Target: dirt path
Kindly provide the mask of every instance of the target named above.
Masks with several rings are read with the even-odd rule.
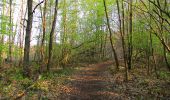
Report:
[[[113,83],[111,83],[108,77],[109,72],[108,71],[108,66],[112,64],[113,63],[109,61],[107,62],[96,64],[92,64],[82,68],[80,72],[79,72],[71,78],[68,85],[63,87],[62,90],[63,90],[60,97],[60,100],[117,100],[121,99],[119,95],[113,91],[114,86]]]

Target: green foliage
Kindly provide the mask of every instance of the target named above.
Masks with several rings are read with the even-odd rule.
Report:
[[[7,96],[11,96],[15,95],[17,94],[13,94],[20,91],[25,91],[25,89],[28,89],[29,96],[33,96],[38,91],[42,91],[46,93],[49,91],[49,88],[52,88],[53,85],[60,85],[64,83],[66,78],[67,77],[72,74],[76,71],[76,68],[66,68],[55,71],[54,71],[40,75],[40,79],[34,81],[31,79],[23,77],[22,70],[21,68],[11,68],[5,72],[0,74],[0,79],[3,79],[1,80],[0,81],[0,95],[5,97]],[[4,79],[6,80],[10,80],[11,82],[7,84],[4,84]]]
[[[161,72],[160,70],[159,75],[161,79],[170,80],[170,72],[162,71]]]
[[[49,85],[49,81],[40,80],[36,82],[35,82],[32,87],[31,90],[38,91],[36,90],[40,90],[43,91],[48,92],[49,88],[48,90]]]
[[[18,68],[14,68],[10,69],[7,73],[9,75],[11,75],[11,79],[13,80],[20,81],[18,80],[23,80],[24,79],[22,71],[22,69]],[[15,75],[12,74],[16,73],[15,74]]]
[[[163,55],[163,46],[160,45],[162,45],[160,41],[157,36],[155,36],[152,32],[150,33],[148,29],[150,27],[146,26],[146,22],[148,24],[147,20],[145,19],[140,18],[138,21],[135,21],[134,20],[133,25],[137,26],[133,28],[133,46],[135,50],[140,50],[141,52],[141,50],[146,52],[150,52],[151,51],[150,44],[151,43],[150,36],[151,33],[152,37],[152,45],[154,49],[154,52],[157,54]]]
[[[62,69],[55,71],[43,74],[42,77],[43,80],[48,79],[53,79],[57,77],[64,77],[72,74],[75,70],[74,68],[65,68],[63,69]]]
[[[0,21],[1,19],[0,24],[1,24],[0,29],[1,34],[5,35],[9,35],[14,33],[9,29],[14,26],[13,24],[11,25],[9,21],[9,16],[4,15],[0,15]]]

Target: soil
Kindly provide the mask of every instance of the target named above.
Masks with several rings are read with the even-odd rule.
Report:
[[[107,61],[107,62],[95,64],[91,64],[82,68],[79,72],[72,76],[67,85],[63,87],[62,88],[62,92],[59,97],[59,100],[120,100],[121,99],[125,100],[121,94],[117,93],[114,90],[115,85],[111,82],[109,77],[112,77],[109,75],[108,66],[112,64],[112,62],[111,61]]]

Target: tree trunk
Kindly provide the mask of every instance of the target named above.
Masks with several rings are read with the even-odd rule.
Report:
[[[129,71],[130,70],[132,66],[132,0],[130,0],[129,9],[130,7],[129,18],[129,28],[128,41],[128,62],[127,60],[128,66]]]
[[[40,68],[39,66],[39,71],[40,75],[43,71],[46,71],[42,69],[46,69],[44,68],[45,66],[44,65],[46,64],[45,57],[45,49],[44,51],[45,48],[44,47],[45,43],[44,45],[45,40],[46,30],[46,16],[47,4],[47,0],[44,0],[44,8],[43,10],[40,4],[40,9],[42,20],[42,38],[40,42],[41,42],[40,45],[39,53],[40,51],[39,55],[40,54],[38,61],[39,61]]]
[[[19,36],[18,36],[18,39],[19,39],[19,49],[20,49],[19,56],[21,57],[19,58],[19,63],[18,66],[21,66],[21,63],[22,63],[22,58],[24,58],[22,57],[23,53],[22,53],[23,43],[22,40],[23,40],[23,35],[22,35],[24,33],[24,29],[23,29],[23,31],[22,31],[22,28],[24,28],[24,23],[22,23],[22,18],[23,18],[23,0],[21,1],[21,17],[20,17],[20,23],[22,23],[22,24],[20,24],[20,29],[19,29]],[[23,25],[22,25],[23,24]],[[22,32],[23,32],[23,33]]]
[[[163,42],[164,40],[166,44],[167,43],[165,37],[163,35],[164,31],[163,27],[164,23],[164,19],[163,18],[159,16],[160,24],[159,22],[160,26],[160,33],[163,40]],[[169,71],[170,71],[170,65],[168,61],[167,54],[166,56],[167,51],[164,45],[163,46],[163,52],[166,65]],[[162,17],[163,15],[163,14],[161,10],[159,8],[159,12]],[[160,3],[161,2],[157,1],[159,7],[161,7],[160,4]],[[166,7],[167,7],[165,4],[164,9],[166,12]],[[165,0],[166,5],[167,3],[167,1]]]
[[[120,7],[119,7],[119,1],[118,0],[116,0],[116,3],[117,3],[117,10],[118,10],[118,19],[119,19],[119,31],[121,35],[122,49],[123,50],[124,65],[125,65],[126,74],[125,74],[126,80],[128,80],[128,69],[127,69],[127,59],[126,59],[126,51],[125,51],[126,46],[125,46],[124,33],[122,32],[122,20],[121,20],[121,15],[120,15]],[[123,13],[123,16],[124,16],[124,11],[122,12]],[[124,17],[123,17],[123,21],[124,21]],[[123,25],[124,26],[124,24]],[[124,22],[123,23],[124,23]],[[124,27],[123,28],[124,28]],[[124,30],[124,29],[123,29]]]
[[[9,58],[10,66],[12,66],[11,62],[12,60],[12,42],[11,44],[12,40],[11,42],[11,36],[13,31],[12,30],[12,0],[10,0],[10,27],[9,25],[10,29],[9,40]]]
[[[67,37],[68,39],[67,34],[67,27],[66,26],[67,22],[66,18],[67,20],[67,13],[66,4],[66,0],[63,0],[63,16],[62,14],[63,20],[63,29],[62,42],[62,59],[61,66],[64,68],[66,64],[65,58],[67,54],[66,43],[67,45]]]
[[[42,16],[43,30],[43,34],[41,44],[40,55],[41,53],[41,62],[44,62],[44,43],[45,39],[46,27],[46,12],[47,4],[47,0],[45,0],[44,3],[44,7]]]
[[[168,61],[168,59],[166,53],[166,49],[167,48],[163,47],[164,51],[164,60],[165,58],[166,65],[169,71],[170,71],[170,65]]]
[[[28,14],[27,26],[26,31],[25,41],[24,54],[24,67],[23,65],[24,69],[23,67],[24,73],[23,72],[24,76],[29,77],[30,77],[30,72],[29,63],[29,59],[30,45],[31,32],[32,28],[33,15],[32,10],[33,0],[27,0]]]
[[[113,45],[112,36],[112,34],[109,21],[108,15],[107,11],[106,2],[107,1],[103,0],[105,11],[107,21],[107,25],[109,30],[110,36],[109,36],[112,49],[112,50],[114,54],[115,61],[117,69],[119,70],[119,64],[117,56],[116,51]]]
[[[50,69],[52,57],[53,43],[54,33],[56,25],[57,16],[58,4],[58,0],[56,0],[55,5],[54,19],[53,21],[52,28],[50,34],[49,47],[49,54],[47,67],[47,71],[50,71]]]

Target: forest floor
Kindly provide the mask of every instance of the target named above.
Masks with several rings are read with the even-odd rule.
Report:
[[[114,70],[113,71],[113,66],[110,65],[114,64],[110,61],[108,61],[103,63],[92,64],[82,67],[80,71],[79,71],[71,77],[68,81],[69,82],[62,87],[61,86],[61,91],[60,95],[58,99],[61,100],[133,100],[150,100],[150,99],[154,100],[161,99],[166,100],[170,100],[170,82],[158,79],[150,78],[146,76],[148,75],[140,75],[140,72],[135,70],[130,73],[129,77],[130,77],[128,82],[124,81],[124,75],[123,68],[119,72]]]
[[[129,77],[128,81],[125,81],[125,76],[123,64],[121,64],[119,72],[116,70],[113,61],[106,61],[104,62],[100,62],[91,64],[85,63],[76,64],[72,67],[70,66],[64,69],[56,69],[49,73],[41,75],[40,79],[36,81],[27,78],[23,78],[21,73],[21,69],[15,68],[8,70],[4,73],[0,73],[0,100],[7,100],[11,98],[15,98],[22,94],[21,100],[78,100],[170,100],[170,73],[166,71],[159,72],[159,78],[157,79],[154,74],[154,71],[150,72],[153,74],[148,75],[146,69],[138,65],[144,65],[138,63],[133,65],[136,67],[132,69],[129,73]],[[23,94],[26,89],[27,91]]]
[[[116,93],[113,88],[114,88],[114,84],[109,80],[108,71],[108,66],[112,64],[112,62],[103,62],[105,63],[91,64],[89,65],[84,67],[76,74],[71,77],[69,84],[67,84],[64,88],[63,86],[63,91],[60,96],[60,99],[63,100],[106,100],[117,99],[121,97],[120,94]]]

